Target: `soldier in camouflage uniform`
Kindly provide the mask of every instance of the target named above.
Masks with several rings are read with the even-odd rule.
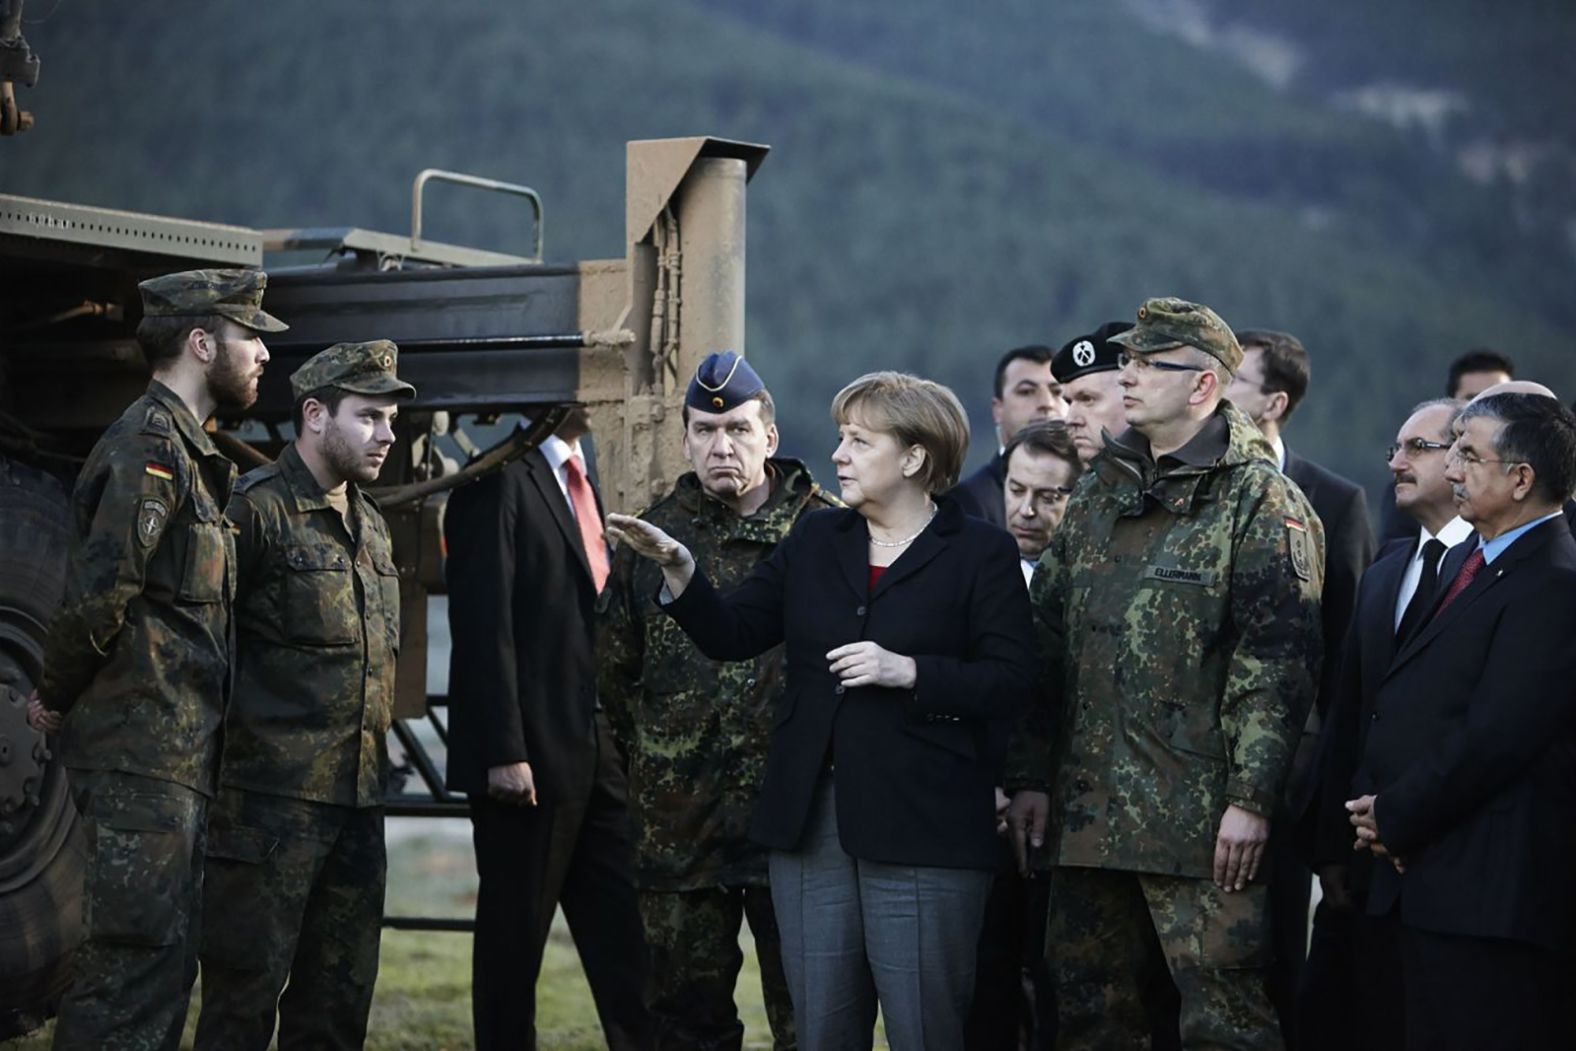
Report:
[[[1145,998],[1169,973],[1181,995],[1180,1036],[1184,1047],[1278,1049],[1282,1040],[1264,986],[1268,951],[1266,888],[1257,878],[1271,813],[1282,789],[1319,672],[1323,531],[1303,495],[1278,472],[1272,450],[1246,416],[1221,398],[1242,353],[1228,326],[1206,307],[1171,298],[1146,301],[1134,329],[1111,338],[1126,347],[1120,376],[1129,431],[1112,438],[1079,484],[1030,588],[1048,677],[1038,722],[1021,729],[1009,765],[1009,786],[1018,789],[1009,817],[1016,835],[1042,840],[1047,806],[1056,859],[1047,946],[1060,1010],[1061,1048],[1139,1047],[1173,1022],[1148,1016]]]
[[[365,1038],[377,968],[386,871],[383,809],[399,630],[399,582],[384,518],[360,486],[374,481],[391,446],[397,405],[416,391],[396,376],[397,347],[388,341],[334,345],[311,358],[291,376],[297,437],[272,464],[250,471],[237,485],[227,513],[237,530],[236,687],[226,718],[219,796],[209,816],[202,949],[203,996],[195,1046],[216,1051],[264,1051],[273,1035],[277,1004],[280,1049],[360,1048]]]
[[[72,984],[61,1004],[53,1041],[56,1049],[174,1049],[179,1041],[195,971],[206,808],[214,789],[220,726],[230,679],[231,604],[235,589],[234,548],[222,515],[236,472],[202,427],[217,406],[241,409],[253,403],[267,354],[260,335],[287,327],[260,309],[267,277],[257,271],[203,270],[156,277],[141,284],[144,315],[136,336],[154,376],[147,392],[104,432],[78,476],[72,499],[73,528],[64,601],[48,633],[42,682],[29,707],[35,728],[61,731],[59,747],[87,835],[88,858],[84,903],[86,939],[75,955]]]
[[[598,690],[629,761],[631,807],[637,822],[639,904],[653,963],[648,1003],[655,1021],[657,1048],[738,1049],[744,1033],[732,995],[742,960],[738,942],[741,920],[747,918],[755,938],[768,1017],[778,1051],[795,1046],[791,1004],[780,961],[778,931],[768,888],[766,853],[745,839],[767,755],[770,712],[781,703],[784,686],[781,647],[748,662],[721,663],[706,658],[654,601],[663,581],[657,565],[624,548],[615,557],[611,577],[599,600]],[[754,369],[731,351],[706,357],[689,386],[684,408],[686,454],[695,468],[642,516],[683,542],[719,588],[742,581],[808,511],[836,505],[798,461],[771,457],[778,444],[770,397]]]

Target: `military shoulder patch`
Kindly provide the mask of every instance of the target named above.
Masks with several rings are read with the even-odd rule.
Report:
[[[137,513],[137,538],[144,547],[152,547],[157,541],[162,532],[168,516],[168,504],[158,497],[143,497],[140,501]]]
[[[171,467],[156,461],[148,461],[145,465],[145,473],[150,476],[166,481],[173,481],[174,477],[174,472]]]
[[[1287,532],[1289,558],[1294,573],[1305,582],[1311,580],[1311,566],[1312,562],[1311,543],[1306,526],[1302,521],[1291,516],[1284,516],[1284,522]]]
[[[173,436],[174,430],[172,418],[166,409],[156,406],[151,406],[145,416],[142,429],[143,433],[153,434],[168,437]]]

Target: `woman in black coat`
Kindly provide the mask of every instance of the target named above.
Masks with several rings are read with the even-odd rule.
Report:
[[[832,458],[847,509],[810,513],[744,583],[725,597],[715,593],[686,548],[655,527],[629,516],[609,516],[609,533],[664,568],[664,606],[709,657],[740,661],[785,642],[788,690],[774,718],[769,757],[750,835],[771,850],[771,881],[800,1046],[807,1050],[869,1046],[878,1000],[892,1048],[961,1048],[983,908],[999,858],[994,796],[1006,727],[1027,702],[1033,678],[1031,618],[1016,545],[1007,532],[968,516],[944,493],[955,484],[967,443],[967,419],[951,390],[926,380],[887,371],[862,377],[841,391],[831,406],[841,440]]]

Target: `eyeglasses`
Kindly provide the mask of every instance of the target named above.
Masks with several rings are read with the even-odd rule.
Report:
[[[1452,444],[1446,457],[1453,457],[1466,466],[1475,466],[1483,464],[1497,464],[1513,466],[1524,463],[1527,461],[1504,459],[1483,458],[1470,451],[1460,451]]]
[[[1116,359],[1119,370],[1131,366],[1136,373],[1152,369],[1173,372],[1200,372],[1205,371],[1204,367],[1195,365],[1155,360],[1146,355],[1135,355],[1124,352],[1118,352]]]
[[[1386,461],[1394,459],[1397,453],[1404,451],[1406,459],[1411,460],[1420,457],[1424,452],[1431,451],[1448,450],[1452,443],[1432,441],[1420,438],[1414,438],[1402,443],[1392,443],[1388,448],[1386,454]]]

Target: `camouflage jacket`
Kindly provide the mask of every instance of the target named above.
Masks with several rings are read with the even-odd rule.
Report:
[[[631,809],[637,822],[638,885],[651,890],[687,890],[719,884],[766,886],[765,853],[745,838],[767,757],[770,713],[781,700],[785,686],[780,645],[751,661],[719,662],[707,659],[654,600],[662,584],[660,570],[626,548],[616,552],[609,581],[598,600],[598,693],[629,763]],[[839,504],[815,485],[807,469],[796,460],[769,460],[775,488],[765,504],[750,517],[742,517],[704,493],[694,472],[682,476],[672,491],[641,516],[685,543],[708,578],[724,589],[741,582],[807,512]]]
[[[227,514],[235,525],[239,583],[235,694],[226,717],[221,781],[223,786],[332,804],[361,807],[382,805],[388,770],[387,737],[393,705],[400,624],[399,580],[384,519],[372,500],[351,483],[347,488],[350,524],[330,502],[292,444],[271,464],[252,470],[239,481]]]
[[[1050,788],[1058,864],[1208,877],[1220,818],[1230,803],[1269,816],[1281,791],[1317,681],[1322,654],[1319,599],[1323,569],[1322,527],[1301,492],[1277,470],[1272,449],[1242,412],[1225,403],[1203,433],[1156,466],[1142,437],[1132,432],[1110,442],[1078,484],[1064,520],[1036,569],[1031,592],[1045,678],[1037,714],[1019,728],[1009,762],[1009,788]]]
[[[213,795],[219,731],[230,680],[231,605],[236,585],[233,541],[222,514],[235,480],[235,468],[217,449],[182,399],[155,380],[99,439],[77,479],[72,498],[72,530],[64,600],[49,630],[40,695],[47,708],[67,712],[60,747],[68,768],[120,771],[173,782]]]

